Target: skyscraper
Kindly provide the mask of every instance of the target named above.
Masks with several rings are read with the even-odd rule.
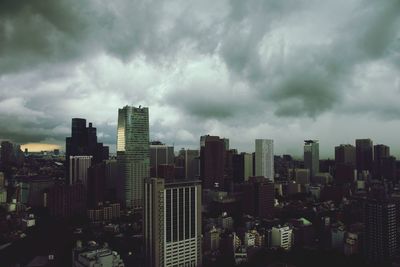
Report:
[[[304,167],[310,170],[310,174],[311,178],[315,176],[319,171],[319,145],[318,140],[305,140],[304,149]]]
[[[207,136],[201,136],[200,143],[200,175],[203,185],[204,189],[212,189],[217,183],[221,188],[224,184],[225,164],[226,149],[227,139],[222,139],[216,136],[205,135]]]
[[[87,186],[88,172],[89,167],[92,165],[92,156],[70,156],[69,159],[69,184],[71,185],[79,182],[86,186]]]
[[[250,178],[249,177],[253,176],[253,158],[252,154],[241,152],[243,153],[233,155],[233,178],[234,182],[242,182],[246,181]]]
[[[365,216],[364,214],[365,222],[365,255],[371,262],[384,263],[391,260],[396,255],[398,248],[397,240],[398,232],[397,223],[398,219],[398,215],[396,212],[396,204],[390,201],[382,200],[368,199],[365,205]]]
[[[373,144],[372,140],[368,139],[357,139],[356,142],[356,168],[359,173],[365,171],[369,171],[369,173],[371,173],[373,169]]]
[[[174,148],[175,147],[166,145],[158,141],[155,141],[150,143],[150,160],[151,176],[154,177],[159,177],[158,172],[158,166],[167,164],[170,165],[174,163]]]
[[[395,176],[395,173],[391,175],[390,175],[391,171],[390,172],[391,169],[393,173],[393,166],[395,162],[395,159],[390,159],[390,147],[387,146],[382,144],[377,144],[379,145],[374,145],[374,153],[373,170],[374,178],[377,179],[382,179],[382,178],[386,179],[388,178],[394,180]],[[383,174],[385,173],[386,175]],[[385,177],[382,176],[387,176]]]
[[[144,238],[146,258],[146,266],[152,267],[167,266],[201,266],[201,188],[200,181],[184,181],[169,183],[161,178],[149,178],[145,180],[144,190],[145,194],[144,209]]]
[[[97,140],[96,128],[92,127],[94,126],[90,122],[88,127],[86,127],[86,120],[81,118],[72,118],[71,137],[66,137],[66,168],[68,183],[70,182],[70,160],[69,160],[71,156],[92,156],[92,163],[96,164],[108,159],[109,155],[109,148],[101,143],[98,143]]]
[[[185,149],[181,149],[179,153],[180,155],[184,160],[184,166],[185,178],[188,179],[192,180],[194,179],[198,179],[200,174],[199,172],[200,166],[200,155],[199,150]]]
[[[349,144],[342,144],[339,146],[335,147],[335,162],[338,163],[343,164],[347,164],[351,165],[355,167],[356,159],[356,150],[354,146]]]
[[[150,160],[149,157],[149,119],[148,108],[139,106],[139,108],[130,106],[126,106],[119,110],[118,116],[117,149],[118,180],[117,185],[117,197],[126,208],[142,208],[143,200],[143,183],[144,179],[149,177]]]
[[[256,139],[255,142],[255,176],[263,176],[270,179],[274,182],[274,159],[273,140],[267,139]]]

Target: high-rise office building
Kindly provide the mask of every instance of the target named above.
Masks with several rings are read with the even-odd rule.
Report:
[[[106,162],[103,162],[90,166],[88,170],[87,189],[87,193],[88,207],[92,208],[96,208],[104,203],[107,197],[106,192]],[[106,200],[111,200],[110,198]]]
[[[233,181],[236,182],[241,182],[248,181],[249,177],[253,176],[253,156],[252,154],[241,152],[243,153],[233,155]]]
[[[255,176],[263,176],[270,179],[274,182],[274,159],[273,140],[267,139],[256,139],[255,142]]]
[[[250,177],[248,181],[240,184],[235,184],[235,190],[240,196],[240,201],[244,212],[250,215],[261,218],[273,218],[274,210],[275,194],[275,190],[274,183],[269,180],[263,176],[257,177]]]
[[[395,178],[395,173],[393,173],[393,167],[395,160],[396,159],[391,159],[390,154],[390,147],[387,146],[382,144],[377,144],[379,145],[374,145],[374,152],[373,159],[374,157],[373,166],[373,174],[375,179],[389,179],[394,180]]]
[[[359,173],[364,171],[368,171],[372,174],[373,166],[373,144],[372,140],[368,139],[357,139],[356,142],[356,168]]]
[[[304,149],[304,167],[310,170],[310,174],[311,178],[315,176],[319,171],[319,145],[318,140],[305,140]]]
[[[347,144],[341,144],[340,146],[336,146],[335,149],[335,162],[338,163],[343,164],[347,164],[351,165],[355,167],[356,161],[356,149],[353,145]]]
[[[69,158],[72,156],[92,156],[92,163],[96,164],[108,159],[109,155],[109,148],[101,143],[97,142],[97,137],[96,130],[90,122],[88,127],[86,127],[86,120],[81,118],[73,118],[72,121],[71,133],[71,137],[66,137],[66,169],[68,182],[70,182],[70,162]]]
[[[202,181],[204,189],[210,189],[217,185],[222,188],[224,184],[225,172],[225,166],[226,146],[227,142],[226,139],[222,139],[216,136],[205,135],[207,136],[201,136],[200,141],[200,177]]]
[[[377,144],[379,145],[374,145],[374,156],[373,154],[374,161],[378,161],[382,159],[390,157],[390,147],[382,144]]]
[[[150,162],[149,155],[149,117],[148,108],[139,106],[139,108],[130,106],[126,106],[119,110],[118,116],[117,143],[117,160],[118,168],[117,197],[126,208],[137,208],[141,209],[143,204],[143,183],[144,179],[149,177]]]
[[[199,178],[200,172],[200,154],[199,150],[187,149],[181,149],[179,153],[179,154],[183,159],[184,170],[185,174],[185,178],[190,180],[197,179]]]
[[[384,263],[389,261],[397,254],[398,248],[398,230],[397,223],[399,216],[396,210],[396,204],[392,202],[384,200],[368,199],[365,205],[365,213],[364,217],[365,221],[365,255],[370,261],[378,263]]]
[[[146,266],[150,267],[169,266],[201,266],[201,188],[200,181],[190,181],[188,180],[168,183],[163,178],[149,178],[145,180],[144,190],[145,194],[144,209],[144,238],[146,258]]]
[[[93,157],[91,156],[70,156],[69,159],[69,183],[70,185],[78,183],[78,182],[83,184],[83,185],[87,186],[88,170],[91,165],[92,165]]]
[[[170,165],[174,164],[174,159],[175,157],[174,152],[174,148],[175,147],[166,145],[158,141],[154,141],[150,143],[150,160],[151,176],[154,177],[159,177],[158,172],[158,166],[167,164]]]

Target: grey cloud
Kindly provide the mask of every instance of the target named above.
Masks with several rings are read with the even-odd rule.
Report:
[[[2,125],[9,125],[13,120],[18,123],[0,131],[0,138],[12,137],[19,142],[36,141],[53,138],[62,142],[66,135],[56,127],[68,128],[71,116],[81,113],[90,120],[99,121],[95,125],[104,137],[103,143],[115,143],[115,127],[96,113],[116,109],[124,100],[128,104],[143,104],[173,107],[176,113],[164,115],[178,118],[173,123],[153,126],[154,136],[163,136],[175,141],[177,128],[187,128],[194,136],[207,129],[197,125],[204,125],[210,121],[216,121],[222,125],[233,125],[233,121],[240,119],[246,127],[269,121],[310,118],[316,120],[322,113],[335,112],[345,104],[347,92],[360,90],[352,82],[354,70],[374,61],[381,61],[399,69],[400,45],[399,19],[400,5],[397,0],[379,1],[365,0],[354,2],[338,1],[338,10],[323,10],[335,2],[313,1],[236,0],[230,1],[100,1],[52,0],[19,1],[5,0],[0,3],[0,100],[6,100],[15,97],[24,97],[23,108],[40,112],[48,116],[31,115],[32,122],[16,119],[17,115],[2,115]],[[132,78],[132,72],[123,68],[139,58],[153,70]],[[111,62],[108,68],[89,61],[98,57],[111,57],[119,62]],[[378,107],[373,112],[398,116],[395,109]],[[349,6],[354,9],[342,20],[337,16]],[[279,42],[271,37],[282,29],[286,31]],[[190,68],[191,64],[206,61],[201,68]],[[295,29],[303,26],[305,30],[292,35]],[[90,99],[92,107],[81,99]],[[144,66],[134,66],[139,73]],[[363,112],[362,105],[354,107]],[[358,111],[347,109],[349,113]]]

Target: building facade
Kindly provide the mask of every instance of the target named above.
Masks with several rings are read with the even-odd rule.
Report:
[[[144,187],[145,194],[144,211],[144,234],[146,258],[146,266],[152,267],[167,266],[202,266],[201,255],[201,188],[200,181],[185,181],[166,183],[164,179],[158,178],[147,178]]]
[[[118,169],[117,196],[124,207],[136,209],[141,209],[143,205],[143,181],[150,176],[149,141],[149,112],[147,107],[139,107],[126,106],[119,110],[118,116],[117,143],[117,161]]]
[[[319,174],[319,145],[318,140],[305,140],[304,149],[304,167],[310,170],[310,175],[312,179],[318,172]]]
[[[369,171],[369,173],[372,173],[373,167],[373,144],[372,140],[368,139],[357,139],[356,142],[356,168],[359,173],[365,171]]]
[[[274,157],[273,140],[267,139],[256,139],[255,142],[255,176],[263,176],[270,179],[270,180],[274,181]]]

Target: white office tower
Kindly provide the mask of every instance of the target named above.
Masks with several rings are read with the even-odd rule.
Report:
[[[273,227],[271,232],[271,245],[274,247],[280,247],[286,250],[290,250],[292,246],[293,232],[293,231],[289,226],[285,226],[281,227],[280,226],[276,227]]]
[[[118,117],[117,150],[117,164],[118,170],[117,193],[117,197],[126,208],[141,209],[143,206],[143,181],[150,176],[149,169],[150,169],[149,148],[149,115],[147,107],[137,107],[126,106],[119,110]]]
[[[258,176],[263,176],[270,179],[270,180],[274,181],[274,159],[273,140],[267,139],[256,139],[255,142],[255,175]]]
[[[69,183],[70,185],[75,184],[79,182],[86,186],[87,184],[88,170],[89,168],[92,164],[92,156],[70,156],[69,159]]]
[[[144,238],[146,258],[146,266],[150,267],[194,266],[201,266],[201,188],[200,181],[192,181],[188,180],[184,181],[165,183],[164,179],[160,178],[149,178],[145,180],[144,192],[145,190],[144,213]]]

